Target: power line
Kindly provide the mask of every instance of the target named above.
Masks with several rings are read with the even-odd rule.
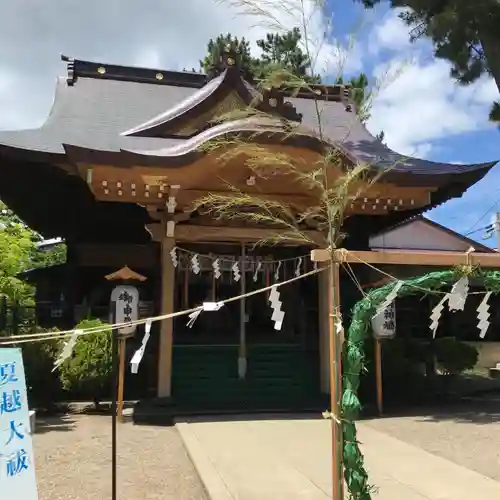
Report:
[[[480,228],[464,233],[464,236],[469,236],[473,234],[477,233],[484,230],[485,231],[489,232],[493,230],[494,228],[494,224],[489,224],[486,226],[484,226]]]
[[[497,199],[493,204],[476,222],[467,232],[466,234],[472,234],[472,230],[474,230],[477,225],[493,210],[496,208],[500,200]]]

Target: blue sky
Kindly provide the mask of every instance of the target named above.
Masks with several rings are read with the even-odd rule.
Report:
[[[259,21],[240,15],[226,3],[217,5],[209,0],[184,0],[178,3],[167,0],[148,0],[147,7],[141,0],[88,0],[84,2],[62,2],[58,0],[24,0],[20,2],[1,2],[0,14],[0,129],[16,129],[37,127],[46,119],[53,101],[55,77],[66,72],[59,59],[60,52],[78,58],[117,64],[173,69],[198,68],[208,40],[223,32],[246,37],[252,44],[270,30]],[[321,40],[329,17],[333,14],[333,34],[322,47],[319,61],[332,79],[340,71],[332,56],[338,49],[332,36],[344,42],[350,34],[356,42],[351,51],[341,51],[344,56],[343,74],[364,71],[375,81],[374,75],[379,77],[382,85],[374,100],[368,128],[375,134],[384,129],[387,144],[398,152],[437,161],[475,163],[500,159],[500,132],[488,123],[487,117],[490,103],[499,96],[496,87],[485,78],[470,87],[460,87],[450,80],[447,63],[432,58],[432,45],[424,41],[411,45],[408,40],[408,30],[385,4],[368,13],[351,0],[329,0],[326,15],[316,14],[311,17],[309,35]],[[459,199],[448,203],[429,214],[435,220],[462,233],[489,222],[500,194],[500,166]],[[297,22],[290,13],[282,9],[276,12],[277,20],[286,30],[296,26]],[[300,0],[280,0],[293,4]],[[304,0],[309,7],[313,0]]]
[[[330,0],[328,4],[331,13],[333,8],[337,36],[345,38],[344,30],[349,33],[361,17],[366,21],[357,38],[359,49],[352,51],[361,54],[361,65],[352,69],[353,75],[360,69],[373,78],[381,64],[396,60],[411,59],[399,78],[405,80],[405,88],[401,88],[391,96],[391,89],[398,86],[398,80],[383,91],[385,104],[380,106],[375,102],[369,129],[375,134],[386,120],[376,114],[384,114],[390,108],[391,119],[396,123],[386,131],[386,139],[389,146],[405,154],[414,154],[433,161],[459,163],[479,163],[500,160],[500,130],[488,122],[489,103],[498,96],[496,87],[485,78],[471,87],[463,88],[454,83],[448,75],[445,62],[433,59],[432,44],[426,40],[410,45],[406,38],[407,28],[397,19],[396,12],[382,4],[367,17],[359,4],[337,0]],[[462,198],[451,201],[427,213],[429,217],[461,233],[467,233],[490,223],[496,209],[500,212],[500,166],[493,169],[484,179],[471,188]],[[419,116],[426,113],[423,107],[426,103],[418,99],[415,107],[409,104],[414,97],[413,91],[428,92],[431,106],[442,114],[435,112],[427,113],[429,122]],[[478,230],[471,236],[482,241],[483,232]],[[496,238],[491,238],[487,243],[496,247]],[[397,134],[392,129],[406,130],[405,134]],[[405,73],[410,73],[414,78],[405,78]],[[429,128],[428,133],[422,133],[422,128]],[[398,104],[401,113],[398,119]],[[413,132],[415,140],[410,139]]]

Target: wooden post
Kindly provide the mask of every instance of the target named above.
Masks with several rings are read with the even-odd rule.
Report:
[[[240,321],[239,342],[238,365],[238,374],[240,379],[244,379],[246,375],[247,367],[246,329],[246,302],[244,296],[240,301]],[[240,294],[243,295],[246,293],[246,284],[245,261],[245,245],[241,244],[240,269],[241,274],[240,283]]]
[[[118,381],[117,410],[118,420],[123,423],[124,390],[125,368],[126,344],[126,338],[119,338],[119,366]]]
[[[113,358],[116,362],[117,366],[113,368],[113,427],[116,423],[116,420],[123,421],[124,390],[125,370],[126,342],[127,336],[135,334],[136,326],[131,327],[123,327],[119,329],[113,329]],[[138,319],[139,313],[139,293],[137,289],[130,284],[136,281],[146,281],[145,277],[131,270],[128,266],[124,267],[113,273],[106,275],[105,279],[109,281],[118,281],[125,285],[130,285],[131,291],[136,297],[136,317],[131,316],[127,321]],[[116,307],[120,299],[121,287],[115,287],[111,295],[111,308],[110,315],[112,324],[118,323],[123,321],[122,317],[118,320]],[[131,312],[126,314],[132,314],[132,308]],[[115,440],[116,436],[112,438]]]
[[[171,397],[172,362],[173,336],[173,320],[171,318],[161,320],[158,362],[158,397]],[[171,258],[170,253],[175,244],[174,239],[165,237],[161,244],[161,314],[173,313],[174,301],[175,271]]]
[[[374,339],[375,345],[375,364],[376,382],[377,410],[380,417],[383,413],[383,386],[382,363],[382,348],[381,339]]]
[[[343,500],[344,496],[344,489],[342,459],[342,427],[340,423],[340,400],[342,392],[341,363],[341,354],[342,346],[341,339],[337,333],[336,328],[337,317],[340,313],[340,275],[339,263],[336,262],[331,264],[329,271],[329,362],[330,393],[332,444],[332,500]]]

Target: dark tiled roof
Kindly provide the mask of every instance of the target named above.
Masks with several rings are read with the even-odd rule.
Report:
[[[117,152],[121,150],[142,152],[158,156],[164,155],[169,148],[186,149],[187,145],[182,146],[178,140],[149,137],[136,137],[124,135],[142,124],[153,125],[182,111],[184,103],[207,97],[218,82],[217,78],[206,84],[206,76],[199,74],[161,71],[162,79],[156,78],[160,71],[104,65],[82,61],[74,61],[67,79],[59,79],[53,107],[49,117],[40,129],[5,132],[0,132],[0,152],[23,154],[29,152],[40,154],[65,155],[64,144],[93,150]],[[474,165],[454,165],[404,157],[386,147],[370,134],[353,111],[348,111],[343,101],[319,101],[324,141],[340,146],[351,158],[390,170],[389,176],[408,177],[415,183],[419,177],[425,183],[431,175],[437,183],[451,183],[454,176],[473,176],[468,182],[475,182],[491,168],[494,163]],[[288,99],[302,116],[302,127],[318,136],[316,103],[312,99],[297,97]],[[99,74],[100,67],[105,67],[106,73]]]
[[[60,78],[58,82],[53,107],[47,120],[40,129],[0,132],[0,145],[31,151],[58,154],[64,154],[63,143],[94,149],[119,151],[121,147],[153,148],[161,145],[161,140],[149,138],[121,137],[122,132],[156,116],[159,109],[169,109],[193,93],[195,88],[172,86],[111,80],[97,80],[93,78],[81,78],[72,86],[68,86],[64,78]]]

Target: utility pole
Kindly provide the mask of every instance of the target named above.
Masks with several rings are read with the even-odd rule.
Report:
[[[494,229],[496,234],[497,240],[497,251],[500,252],[500,212],[498,212],[495,214],[495,218]]]
[[[496,212],[493,218],[493,222],[484,228],[484,232],[483,239],[490,239],[495,233],[497,240],[496,248],[499,253],[500,251],[500,212]]]

